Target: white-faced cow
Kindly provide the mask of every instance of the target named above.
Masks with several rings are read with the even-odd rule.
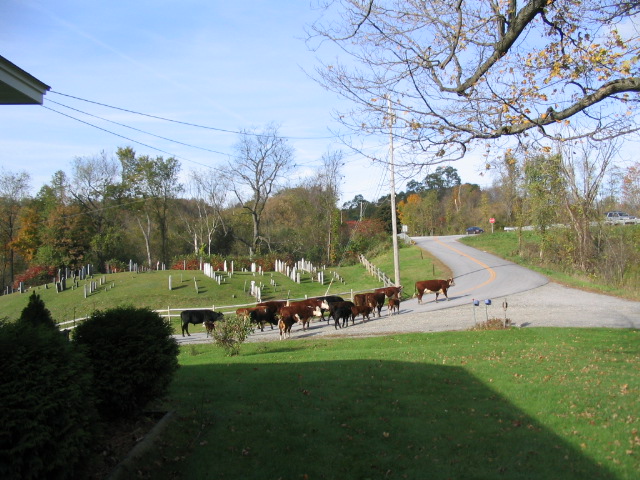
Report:
[[[184,338],[185,331],[189,337],[190,335],[188,329],[189,324],[205,324],[205,322],[209,322],[213,323],[224,318],[223,313],[210,310],[186,310],[181,312],[182,335]]]
[[[315,316],[321,316],[320,305],[321,301],[316,299],[308,299],[296,302],[292,302],[288,305],[281,308],[279,314],[282,320],[288,317],[293,317],[297,322],[301,323],[303,327],[303,332],[310,325],[311,319]]]
[[[413,296],[417,296],[419,305],[422,301],[422,297],[424,293],[436,293],[435,301],[437,302],[439,293],[442,293],[449,300],[447,292],[451,286],[455,286],[454,280],[455,279],[451,278],[447,280],[431,280],[419,281],[415,283],[416,294]]]
[[[342,297],[334,295],[327,295],[329,296],[325,296],[315,297],[321,301],[320,307],[321,311],[321,320],[324,319],[324,312],[328,310],[328,306],[327,308],[323,307],[324,304],[327,304],[333,302],[340,302],[345,300]],[[327,319],[327,323],[328,325],[329,321],[330,316],[328,316]]]

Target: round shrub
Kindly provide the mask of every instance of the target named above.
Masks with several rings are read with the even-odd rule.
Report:
[[[85,348],[85,353],[92,365],[94,377],[94,391],[97,397],[96,405],[100,413],[106,418],[124,418],[140,412],[152,401],[165,395],[178,365],[179,346],[172,336],[172,327],[169,321],[147,308],[137,308],[130,306],[123,306],[101,311],[97,311],[75,329],[73,337],[75,342]]]
[[[0,323],[0,406],[0,478],[43,479],[62,479],[82,477],[82,467],[91,454],[96,435],[94,428],[98,419],[91,392],[92,384],[91,370],[85,357],[55,329],[45,326],[37,326],[27,323]]]

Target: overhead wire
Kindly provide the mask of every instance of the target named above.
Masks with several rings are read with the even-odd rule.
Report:
[[[215,167],[181,156],[180,156],[159,148],[131,138],[117,133],[91,123],[54,109],[43,105],[42,107],[46,109],[64,116],[97,129],[118,137],[135,143],[168,155],[177,159],[181,159],[207,168],[213,168]]]
[[[94,118],[126,128],[177,144],[218,154],[228,156],[228,154],[214,150],[190,144],[166,137],[162,136],[118,122],[81,110],[75,108],[49,99],[48,101],[55,104]]]
[[[252,132],[225,129],[218,127],[207,126],[190,122],[186,122],[136,111],[99,102],[55,91],[50,89],[50,93],[52,93],[85,102],[137,115],[183,125],[204,129],[239,135],[244,135],[260,137],[265,135]],[[295,140],[323,140],[339,138],[341,136],[335,135],[324,137],[304,137],[282,136],[280,138]]]

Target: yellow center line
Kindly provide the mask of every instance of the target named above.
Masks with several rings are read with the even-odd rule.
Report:
[[[482,283],[466,290],[461,292],[456,292],[457,294],[461,294],[466,293],[479,288],[488,284],[492,282],[496,279],[496,274],[494,270],[490,267],[484,263],[473,257],[455,248],[448,244],[441,241],[437,238],[433,239],[441,245],[467,258],[481,266],[483,268],[488,271],[489,275],[489,279]]]

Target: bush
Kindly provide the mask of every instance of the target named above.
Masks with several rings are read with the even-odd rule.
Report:
[[[91,392],[92,380],[90,367],[85,357],[54,328],[33,325],[29,323],[0,323],[0,389],[0,426],[0,478],[43,479],[61,479],[82,477],[81,471],[95,441],[97,416]]]
[[[16,290],[22,281],[27,287],[43,285],[52,282],[56,274],[56,269],[55,267],[39,265],[33,265],[20,275],[16,275],[13,286]]]
[[[169,321],[147,308],[137,308],[130,306],[122,306],[102,311],[97,311],[75,329],[73,337],[77,344],[84,347],[94,372],[94,387],[97,398],[97,406],[100,413],[107,419],[131,417],[144,410],[149,403],[161,397],[166,393],[178,365],[177,356],[180,350],[172,334],[172,327]]]
[[[468,330],[472,331],[495,330],[501,330],[511,328],[512,324],[510,319],[500,319],[494,317],[484,322],[478,323],[468,329]]]
[[[228,356],[234,356],[239,354],[240,346],[253,331],[253,327],[249,319],[236,316],[228,316],[224,321],[218,322],[216,328],[213,332],[213,340],[215,344],[225,349]]]
[[[18,321],[22,324],[27,323],[33,326],[42,325],[57,329],[55,322],[52,317],[50,311],[45,306],[44,302],[39,295],[34,292],[29,297],[28,305],[22,310],[21,315]]]

